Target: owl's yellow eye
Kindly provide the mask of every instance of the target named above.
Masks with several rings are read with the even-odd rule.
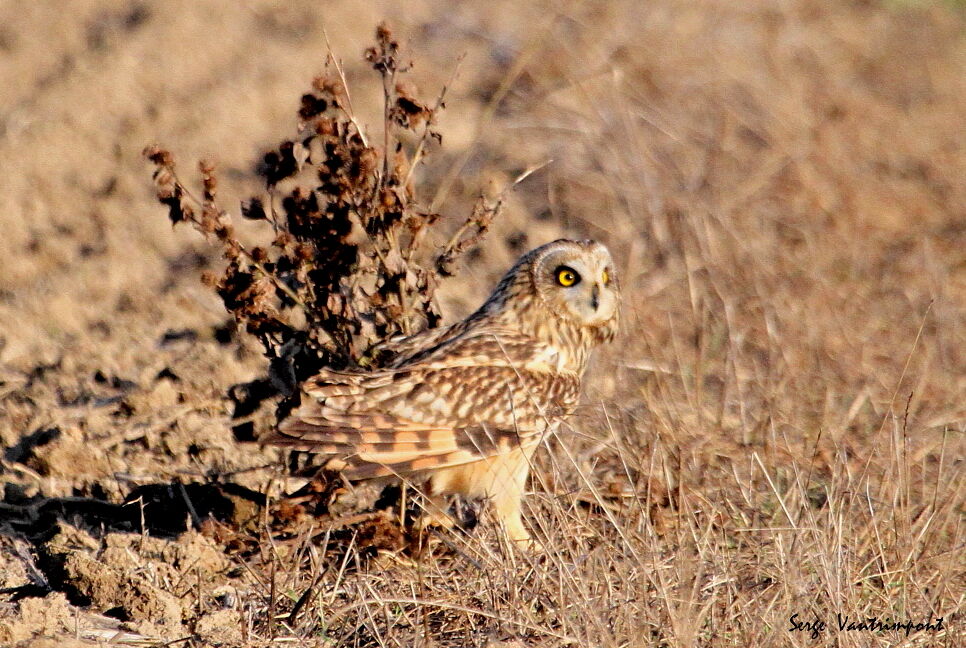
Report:
[[[576,271],[569,267],[565,266],[560,266],[556,271],[556,279],[559,284],[564,287],[570,287],[576,285],[580,280],[580,275]]]
[[[602,274],[602,282],[605,286],[609,285],[610,281],[610,279],[609,272],[605,269]]]

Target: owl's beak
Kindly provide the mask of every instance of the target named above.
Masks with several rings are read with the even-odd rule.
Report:
[[[591,298],[591,305],[594,311],[597,311],[600,303],[599,297],[600,295],[600,288],[599,284],[595,284],[592,289]]]

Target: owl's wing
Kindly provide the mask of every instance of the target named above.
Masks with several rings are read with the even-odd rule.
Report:
[[[405,363],[415,354],[426,349],[435,347],[454,333],[454,326],[445,326],[432,329],[427,329],[410,336],[400,336],[389,339],[375,346],[372,350],[375,356],[384,355],[391,357],[388,366],[397,367]]]
[[[579,386],[576,379],[516,368],[498,360],[493,364],[469,364],[482,360],[479,355],[447,354],[446,358],[411,366],[368,373],[324,371],[303,387],[302,404],[263,442],[331,456],[349,479],[361,479],[456,466],[506,452],[518,446],[537,442],[545,429],[549,417],[560,414],[541,405],[550,402],[575,400]]]

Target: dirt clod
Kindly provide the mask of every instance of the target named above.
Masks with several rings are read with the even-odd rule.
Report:
[[[25,598],[13,603],[0,603],[0,613],[4,621],[0,624],[0,645],[13,646],[27,641],[36,635],[49,636],[65,635],[74,629],[74,611],[62,592],[54,592],[42,598]],[[25,643],[32,648],[36,648],[37,644]]]

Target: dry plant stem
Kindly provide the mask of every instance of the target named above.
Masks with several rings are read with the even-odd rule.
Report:
[[[577,639],[554,631],[547,628],[534,625],[498,615],[482,609],[474,609],[440,600],[424,600],[413,598],[394,597],[394,598],[379,597],[369,600],[363,599],[333,611],[331,617],[334,622],[354,610],[360,608],[365,608],[374,603],[383,604],[388,603],[400,605],[408,604],[445,609],[458,611],[490,618],[521,628],[536,632],[541,635],[555,638],[564,641],[568,645],[580,643]]]
[[[462,224],[446,243],[439,258],[444,258],[451,255],[457,256],[470,246],[477,242],[481,236],[485,234],[490,222],[498,216],[508,193],[533,173],[551,164],[554,160],[547,160],[539,164],[531,166],[520,174],[503,188],[497,198],[491,205],[485,206],[481,197],[478,206],[482,214],[475,213]],[[464,239],[464,237],[472,226],[477,226],[477,233]]]
[[[421,135],[408,168],[406,176],[401,185],[404,190],[409,187],[416,169],[423,159],[425,147],[432,133],[432,128],[436,123],[438,114],[444,106],[445,96],[449,87],[453,84],[458,77],[460,69],[465,58],[465,53],[459,56],[451,76],[443,85],[437,97],[435,104],[427,118]],[[421,244],[427,228],[422,226],[413,236],[405,253],[406,262],[412,261],[413,256]]]
[[[895,402],[918,346],[930,312],[934,302],[930,301],[928,306],[922,316],[921,322],[915,337],[907,355],[905,362],[889,402],[889,409],[884,416],[878,431],[876,437],[880,436],[888,421],[891,414],[895,418]],[[872,456],[871,453],[863,469],[861,477],[865,477],[868,468],[871,463]]]
[[[378,200],[378,194],[385,188],[392,171],[392,155],[390,151],[390,144],[394,123],[391,117],[391,112],[394,101],[396,70],[393,66],[387,74],[382,75],[384,114],[383,173],[373,199]]]
[[[465,52],[458,57],[454,70],[449,78],[442,87],[438,95],[430,116],[426,121],[422,134],[414,151],[410,165],[405,178],[402,184],[403,188],[409,186],[416,168],[422,160],[425,147],[432,131],[432,127],[436,125],[438,112],[443,108],[446,94],[450,86],[455,82],[459,75],[460,70],[465,59]]]
[[[368,147],[369,145],[364,131],[356,120],[353,112],[350,90],[345,75],[343,67],[334,52],[326,30],[323,26],[322,31],[326,46],[329,60],[331,60],[339,77],[346,99],[346,108],[344,112],[346,116],[355,127],[362,141],[364,146]]]

